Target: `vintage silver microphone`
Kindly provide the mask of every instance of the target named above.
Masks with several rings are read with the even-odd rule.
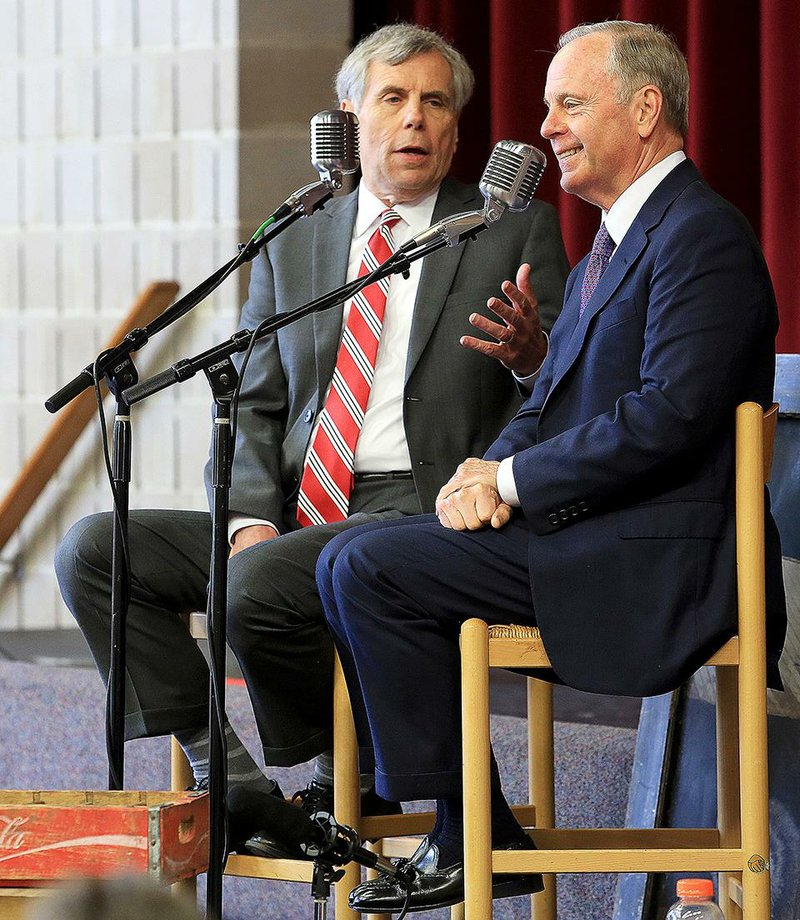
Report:
[[[522,211],[530,204],[546,164],[546,157],[541,151],[531,145],[513,141],[500,141],[494,147],[479,184],[479,188],[486,201],[482,211],[463,212],[441,220],[415,236],[399,249],[398,253],[406,254],[428,245],[438,242],[448,246],[455,246],[485,229],[501,217],[506,210]]]
[[[358,119],[354,113],[338,109],[321,111],[314,115],[310,122],[310,132],[311,162],[323,181],[337,190],[342,187],[342,176],[356,172],[359,167],[359,152]]]
[[[498,142],[495,146],[479,183],[480,190],[486,200],[484,213],[488,224],[498,219],[506,210],[519,211],[526,209],[531,202],[546,165],[546,157],[540,150],[528,144],[514,141],[505,140]]]
[[[310,121],[310,154],[312,164],[319,174],[319,180],[293,192],[271,217],[271,221],[278,221],[290,214],[297,213],[303,216],[311,215],[328,201],[334,192],[342,188],[342,175],[356,172],[359,167],[358,119],[353,113],[340,110],[325,110],[315,114]]]

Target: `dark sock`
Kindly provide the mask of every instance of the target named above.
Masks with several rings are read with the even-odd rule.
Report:
[[[436,800],[436,818],[434,827],[429,836],[430,841],[439,848],[440,855],[439,866],[447,866],[463,859],[463,803],[461,797],[449,797]],[[513,844],[532,845],[529,837],[517,821],[503,794],[496,762],[492,755],[491,766],[491,829],[493,846],[501,847]]]
[[[434,828],[429,836],[430,842],[438,847],[440,856],[439,861],[439,866],[444,867],[463,860],[463,805],[461,797],[437,799],[436,803],[436,819]]]

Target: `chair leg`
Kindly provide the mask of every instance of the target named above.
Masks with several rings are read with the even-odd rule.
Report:
[[[380,855],[383,855],[383,840],[378,840],[373,843],[367,843],[366,848]],[[385,915],[381,914],[366,914],[361,920],[385,920]],[[366,870],[366,878],[369,880],[377,878],[380,874],[377,869],[371,868]]]
[[[530,801],[536,808],[536,827],[554,828],[555,822],[554,756],[553,690],[552,684],[530,677],[527,682],[528,710],[528,756]],[[531,897],[531,920],[557,920],[557,906],[556,875],[551,873],[544,875],[545,890]]]
[[[337,655],[334,667],[333,709],[334,741],[333,751],[334,761],[334,814],[337,820],[358,830],[360,821],[360,786],[357,742],[347,687],[339,660]],[[350,909],[348,905],[349,892],[361,881],[360,867],[355,863],[351,863],[344,868],[345,875],[335,884],[335,913],[337,920],[358,920],[360,915]]]
[[[741,820],[739,796],[739,762],[738,758],[739,736],[738,687],[737,669],[733,667],[716,667],[716,696],[717,802],[718,825],[720,833],[720,845],[724,847],[739,847],[741,838]],[[719,873],[718,900],[726,920],[741,920],[741,910],[736,902],[729,896],[729,883],[735,874]]]
[[[770,920],[770,873],[768,869],[760,872],[749,871],[745,869],[742,874],[742,916],[748,920]]]
[[[184,791],[194,782],[194,778],[189,761],[174,736],[170,737],[170,757],[171,791]],[[180,897],[196,901],[196,877],[173,883],[171,887],[172,893]]]
[[[465,888],[465,920],[489,920],[492,916],[492,870],[490,796],[490,738],[489,705],[488,628],[483,621],[473,619],[466,622],[461,628],[462,694],[462,724],[471,726],[469,734],[463,732],[464,864]]]
[[[170,739],[170,757],[171,791],[183,791],[189,788],[194,782],[194,776],[189,762],[181,747],[173,735]]]
[[[764,485],[769,477],[769,465],[776,412],[772,411],[768,419],[756,403],[747,403],[737,408],[736,457],[737,582],[738,586],[740,654],[738,698],[739,720],[739,769],[741,785],[741,842],[744,858],[742,877],[742,910],[746,920],[770,920],[769,828],[769,804],[767,758],[765,571],[764,554]],[[765,451],[765,440],[770,443]]]

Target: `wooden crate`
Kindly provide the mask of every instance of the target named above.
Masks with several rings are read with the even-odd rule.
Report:
[[[104,876],[128,872],[143,872],[159,883],[168,884],[195,876],[207,869],[209,833],[208,794],[120,791],[50,791],[0,790],[0,886],[18,887],[77,877]]]

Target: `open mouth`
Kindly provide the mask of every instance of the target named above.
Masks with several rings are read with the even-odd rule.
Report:
[[[417,159],[422,159],[428,155],[428,151],[422,147],[410,145],[398,149],[394,152],[408,158]]]

